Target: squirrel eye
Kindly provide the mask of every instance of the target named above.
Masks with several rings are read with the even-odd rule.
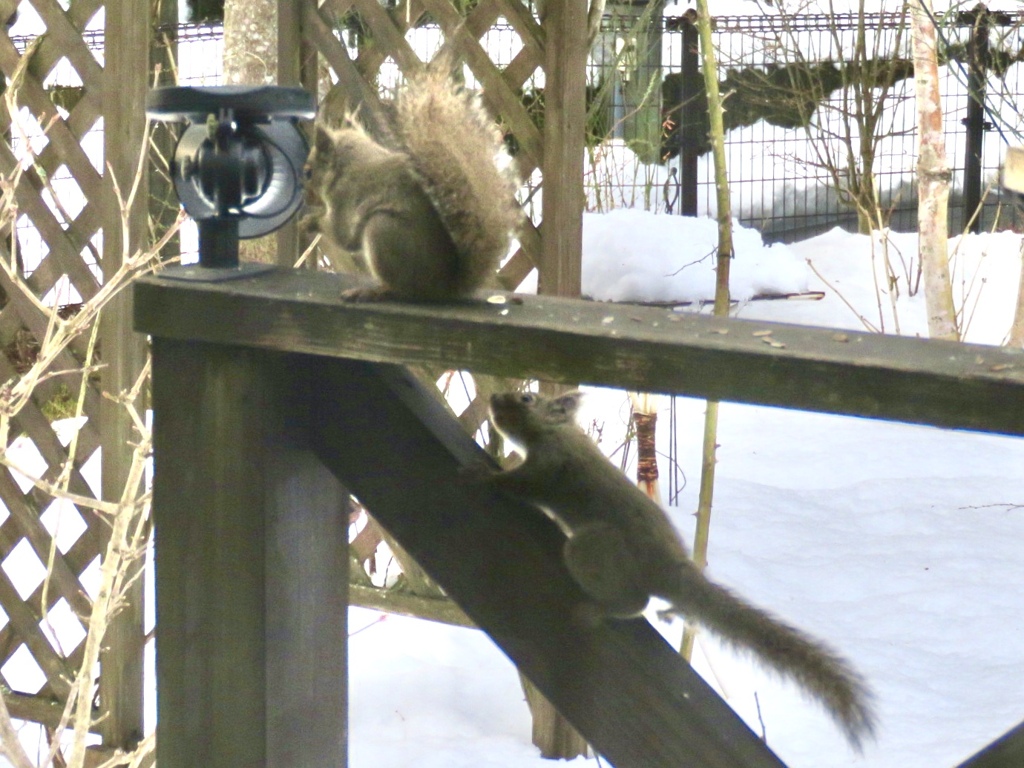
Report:
[[[529,393],[525,393],[520,396],[520,401],[524,404],[530,404],[535,400],[534,395]]]

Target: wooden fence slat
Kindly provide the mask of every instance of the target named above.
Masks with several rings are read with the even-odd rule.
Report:
[[[0,493],[17,529],[19,537],[29,543],[41,563],[46,564],[49,554],[51,537],[40,520],[41,510],[28,502],[26,496],[21,495],[20,487],[14,480],[9,470],[5,466],[0,473]],[[53,568],[50,577],[56,595],[65,597],[74,611],[80,615],[88,615],[91,609],[91,602],[82,591],[76,574],[69,566],[62,555],[57,551],[54,558]]]
[[[43,724],[55,728],[59,725],[63,712],[63,704],[53,697],[29,695],[13,692],[4,694],[4,700],[12,718]]]
[[[527,5],[521,0],[495,0],[501,10],[501,14],[517,32],[525,49],[529,49],[533,57],[540,61],[543,50],[544,32],[541,24],[534,18]]]
[[[386,47],[373,45],[361,45],[357,55],[357,64],[364,77],[373,82],[377,73],[391,53]],[[404,35],[419,22],[424,13],[421,0],[412,0],[390,9],[389,14],[396,29]]]
[[[39,623],[42,617],[25,602],[21,598],[4,571],[0,568],[0,602],[8,616],[9,625],[15,630],[16,640],[9,652],[16,652],[19,642],[25,645],[46,677],[48,687],[59,697],[66,697],[70,690],[70,682],[74,677],[74,670],[58,656],[39,628]],[[7,551],[12,544],[5,532],[0,538],[0,551]],[[0,664],[7,662],[5,658],[0,660]]]
[[[84,299],[92,298],[100,285],[83,252],[105,223],[101,214],[106,201],[101,174],[81,144],[115,99],[131,92],[128,82],[142,95],[149,85],[142,66],[114,76],[117,89],[104,88],[111,64],[129,49],[147,51],[150,28],[144,24],[140,35],[123,35],[125,43],[106,47],[106,70],[87,43],[82,30],[103,9],[109,26],[116,4],[99,0],[75,0],[65,12],[57,0],[31,0],[48,30],[34,49],[16,98],[47,131],[44,147],[34,159],[35,167],[25,171],[15,192],[20,214],[30,220],[44,243],[46,255],[30,261],[32,273],[25,283],[40,298],[65,277]],[[39,612],[65,599],[74,613],[87,617],[92,605],[80,582],[81,573],[103,552],[110,529],[92,510],[78,509],[86,529],[63,555],[57,551],[47,580],[47,606],[41,606],[43,584],[23,602],[5,575],[0,581],[0,601],[9,620],[0,632],[0,665],[23,643],[48,678],[41,697],[5,693],[5,699],[14,715],[55,724],[70,684],[81,663],[84,645],[55,650],[41,629]],[[0,470],[0,494],[10,515],[0,527],[0,554],[26,543],[45,564],[53,542],[39,515],[54,498],[36,487],[23,494],[8,470]],[[32,401],[14,419],[13,426],[31,439],[46,463],[44,479],[56,481],[68,456],[38,406],[58,388],[60,378],[39,386]],[[0,314],[0,337],[6,344],[25,329],[38,340],[45,337],[49,313],[29,300],[3,274],[2,281],[7,300]],[[85,387],[85,414],[90,417],[78,434],[77,464],[68,471],[69,491],[92,497],[92,492],[79,471],[80,464],[94,454],[99,442],[100,399],[94,382]],[[82,80],[81,96],[63,118],[42,85],[64,59]],[[58,195],[76,185],[86,200],[81,210],[67,221],[43,200],[49,190],[42,179],[54,179],[53,192]],[[0,68],[9,78],[23,59],[6,31],[0,30]],[[88,338],[78,338],[58,358],[51,369],[77,369]],[[130,131],[141,130],[141,107],[126,120],[107,114],[106,128],[108,136],[127,126]],[[0,143],[0,172],[9,173],[18,163],[8,141]],[[113,664],[104,660],[100,696],[108,703]],[[139,152],[115,136],[115,151],[106,150],[106,159],[116,161],[118,152]],[[121,339],[102,345],[108,366],[118,355]],[[20,139],[5,108],[0,117],[0,129]],[[8,379],[16,374],[10,359],[0,360],[0,375]],[[148,4],[126,1],[122,7],[132,13],[148,12]],[[141,737],[141,653],[140,676],[134,685],[140,705],[137,735]],[[103,721],[108,732],[118,717],[107,712]],[[64,167],[72,178],[67,182],[56,178]],[[120,229],[116,225],[104,240],[109,244]],[[9,261],[8,241],[2,245],[2,258]],[[104,471],[108,469],[113,451],[104,455]],[[130,327],[129,309],[122,324]]]
[[[50,482],[56,482],[69,458],[68,449],[61,443],[46,417],[35,402],[29,402],[12,421],[15,427],[24,431],[31,440],[47,464],[47,469],[41,478]],[[91,456],[97,445],[93,440],[91,445],[87,435],[79,435],[75,464],[68,469],[68,490],[72,493],[88,497],[93,495],[92,490],[81,474],[80,468]]]
[[[148,138],[144,117],[149,78],[140,75],[149,71],[152,3],[135,0],[108,0],[105,5],[105,37],[116,44],[106,46],[103,74],[104,112],[104,175],[87,194],[102,212],[103,242],[100,264],[105,282],[113,278],[123,265],[126,257],[145,248],[148,240],[149,186],[145,166],[139,167]],[[132,297],[130,291],[121,291],[105,306],[98,320],[102,364],[101,385],[104,396],[98,411],[91,416],[99,420],[102,451],[101,498],[121,501],[127,492],[141,492],[126,485],[133,472],[134,448],[139,436],[133,418],[120,398],[134,387],[147,362],[148,350],[145,338],[132,332]],[[131,751],[144,736],[144,660],[145,630],[143,561],[141,556],[125,568],[121,610],[109,620],[100,657],[99,702],[105,717],[100,726],[104,748]],[[115,182],[126,196],[137,176],[140,181],[132,201],[116,199]],[[145,405],[141,392],[130,405],[144,413]],[[133,515],[135,525],[144,513],[138,506]]]
[[[88,196],[101,184],[100,176],[83,149],[77,138],[67,127],[39,81],[28,72],[23,80],[18,93],[20,103],[28,107],[42,126],[50,125],[47,135],[48,141],[54,143],[82,191]],[[15,71],[21,56],[7,35],[0,35],[0,69],[9,76]],[[55,116],[57,119],[50,123]]]
[[[543,162],[544,150],[540,133],[526,111],[519,96],[494,64],[478,40],[462,22],[462,18],[447,0],[424,0],[425,6],[443,28],[446,38],[446,47],[455,47],[483,86],[483,99],[493,114],[498,114],[513,130],[521,151],[535,167]]]
[[[15,332],[22,327],[26,328],[37,340],[45,338],[48,316],[43,313],[17,288],[12,286],[5,270],[0,270],[0,285],[6,292],[8,303],[0,312],[0,328],[3,332],[3,338],[7,339],[12,338]],[[84,359],[84,352],[88,343],[88,339],[79,337],[71,342],[67,348],[57,355],[56,364],[66,370],[74,370],[80,367],[80,360],[75,358],[75,354],[81,354]],[[30,277],[25,282],[31,290],[41,287]]]
[[[70,230],[65,230],[41,197],[45,187],[34,170],[29,170],[21,178],[16,188],[16,199],[20,213],[28,216],[47,245],[49,252],[42,260],[36,269],[39,275],[31,285],[34,290],[48,291],[62,275],[67,274],[84,300],[88,300],[99,288],[96,277],[83,262],[80,253],[86,241],[73,242],[71,237],[80,233]],[[98,227],[92,228],[97,221],[95,204],[88,201],[76,221],[82,221],[91,227],[80,234],[92,237]],[[0,173],[8,173],[18,162],[7,144],[0,142]],[[10,279],[3,275],[4,280]]]
[[[66,11],[54,0],[32,0],[32,5],[42,18],[46,26],[46,33],[35,54],[39,59],[34,59],[30,68],[43,80],[60,59],[67,58],[87,88],[101,86],[102,68],[82,37],[82,28],[75,25]]]
[[[416,72],[423,64],[409,43],[405,38],[402,30],[397,28],[391,16],[377,0],[355,0],[353,6],[359,13],[372,31],[373,35],[378,39],[378,45],[392,57],[403,72],[410,73]]]
[[[564,0],[545,4],[546,15],[543,21],[545,37],[544,143],[542,217],[542,245],[537,263],[539,273],[538,293],[562,296],[580,296],[582,275],[582,216],[585,199],[583,149],[585,145],[587,34],[587,0]]]
[[[318,11],[306,5],[306,33],[313,44],[324,57],[337,76],[339,86],[344,88],[348,103],[360,105],[360,111],[366,121],[375,123],[370,127],[376,129],[376,123],[384,119],[379,97],[361,74],[343,46],[334,36],[330,27]]]

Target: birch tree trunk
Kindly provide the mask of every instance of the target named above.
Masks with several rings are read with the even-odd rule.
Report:
[[[1022,262],[1022,266],[1019,279],[1018,300],[1013,322],[1010,331],[1007,346],[1020,348],[1024,348],[1024,244],[1022,244],[1020,258]]]
[[[948,202],[951,174],[946,157],[939,89],[935,23],[930,0],[910,0],[919,150],[917,171],[919,206],[918,210],[919,254],[923,270],[929,337],[957,340],[959,336],[953,302],[948,261]]]

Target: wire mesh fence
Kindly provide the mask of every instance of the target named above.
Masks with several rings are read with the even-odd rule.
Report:
[[[726,150],[733,213],[742,223],[760,229],[767,240],[794,240],[834,227],[881,226],[909,232],[916,227],[916,123],[911,43],[907,17],[901,13],[717,17],[714,35],[720,64],[719,83],[725,98]],[[703,215],[716,212],[715,193],[707,139],[706,97],[690,18],[649,19],[620,17],[607,19],[592,58],[590,81],[614,141],[620,141],[618,167],[627,167],[632,152],[651,164],[632,181],[603,168],[596,174],[607,189],[590,200],[592,207],[641,204],[659,210]],[[998,189],[998,168],[1007,144],[1020,143],[1020,61],[1024,56],[1021,29],[1024,14],[989,14],[978,9],[939,19],[942,104],[952,185],[949,219],[953,233],[971,223],[979,229],[1019,227],[1013,200]],[[661,121],[660,146],[654,149],[650,127],[656,115]],[[627,185],[608,195],[607,179]]]
[[[713,26],[725,98],[726,146],[733,213],[743,224],[758,228],[769,241],[791,241],[837,226],[855,230],[862,219],[906,232],[916,228],[914,83],[907,20],[903,13],[719,17]],[[707,138],[706,100],[691,18],[649,18],[644,7],[607,17],[595,42],[588,69],[588,209],[599,210],[627,206],[700,216],[715,213],[715,192]],[[949,215],[951,231],[959,231],[975,212],[975,204],[964,202],[968,157],[970,92],[984,89],[976,174],[983,202],[976,216],[980,229],[1024,226],[1012,200],[997,188],[998,167],[1007,145],[1021,142],[1022,122],[1017,106],[1024,91],[1020,62],[1024,57],[1023,14],[989,14],[980,33],[976,12],[940,18],[940,55],[944,117],[953,185]],[[213,85],[221,83],[222,28],[204,23],[162,30],[177,39],[176,79],[182,85]],[[484,42],[495,61],[512,61],[522,44],[513,28],[496,26]],[[27,275],[45,247],[25,219],[19,222],[18,237]],[[57,199],[71,217],[76,211],[74,180],[62,168],[51,180]],[[81,84],[73,67],[56,66],[47,81],[48,88],[65,89],[70,100]],[[526,82],[522,97],[541,121],[544,79],[540,69]],[[425,58],[441,44],[438,29],[410,29],[409,40]],[[98,168],[102,165],[101,122],[82,140]],[[12,135],[12,143],[45,141],[42,128],[28,120],[24,136]],[[874,190],[869,211],[850,191],[859,186]],[[378,84],[382,90],[394,90],[396,75],[385,65]],[[102,33],[89,32],[86,42],[102,57]],[[76,301],[73,290],[51,297],[59,305]],[[985,51],[972,50],[972,38],[986,40]],[[193,249],[187,229],[181,243],[185,252]],[[980,71],[985,77],[971,88],[970,77]],[[13,40],[22,51],[30,40]]]

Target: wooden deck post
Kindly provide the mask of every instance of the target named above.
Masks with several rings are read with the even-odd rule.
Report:
[[[116,44],[106,46],[104,76],[107,85],[104,95],[104,154],[108,169],[105,181],[102,271],[106,280],[120,268],[125,253],[143,247],[147,238],[148,190],[146,173],[138,168],[147,126],[144,107],[150,60],[150,3],[133,0],[107,0],[105,16],[105,37]],[[105,717],[100,726],[105,748],[131,749],[143,737],[143,669],[144,639],[143,582],[140,577],[125,589],[126,606],[109,623],[101,656],[100,705]],[[101,316],[102,389],[113,398],[133,387],[146,359],[145,337],[132,331],[132,295],[125,291],[113,299]],[[128,412],[119,403],[104,397],[100,410],[102,461],[102,498],[110,500],[121,499],[132,460],[133,445],[138,439]],[[122,242],[122,214],[110,177],[111,173],[126,196],[138,172],[144,173],[134,204],[128,214],[127,243]]]
[[[581,287],[582,215],[584,201],[583,162],[586,108],[587,0],[549,0],[545,5],[543,24],[545,35],[545,83],[542,221],[542,243],[539,270],[539,293],[573,297],[579,296]]]
[[[315,371],[304,358],[232,347],[156,338],[153,353],[154,453],[154,509],[156,526],[158,731],[159,763],[163,768],[194,768],[198,766],[345,766],[347,743],[346,620],[347,600],[347,520],[339,513],[345,492],[309,450],[309,388]]]

